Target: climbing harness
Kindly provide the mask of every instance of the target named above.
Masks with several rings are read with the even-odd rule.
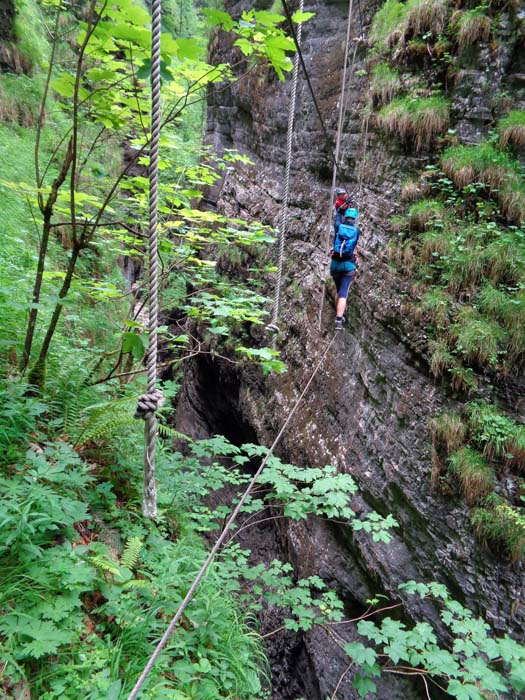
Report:
[[[127,700],[135,700],[152,668],[171,636],[184,611],[191,600],[199,584],[225,540],[241,509],[256,483],[268,461],[282,437],[292,418],[295,414],[330,350],[336,336],[334,333],[300,395],[293,406],[269,450],[241,497],[225,525],[223,530],[191,585],[186,595],[152,654],[134,687],[128,696]]]
[[[336,184],[343,125],[346,109],[346,101],[345,97],[347,82],[347,68],[350,40],[350,33],[352,18],[353,0],[349,0],[347,27],[345,43],[343,75],[342,74],[338,125],[336,139],[335,160],[333,168],[332,186],[330,191],[326,234],[323,238],[322,246],[322,250],[324,257],[322,261],[321,290],[319,308],[319,331],[322,327],[322,320],[324,300],[330,243],[330,235],[332,231],[333,223],[333,194]],[[350,70],[349,84],[352,82],[357,48],[357,42],[354,47]]]
[[[288,205],[290,186],[290,178],[292,155],[293,138],[298,78],[299,58],[298,51],[294,56],[290,102],[289,107],[287,134],[287,141],[286,162],[284,184],[283,202],[279,215],[279,224],[278,228],[279,242],[278,269],[274,297],[274,303],[272,316],[270,324],[267,326],[267,330],[275,332],[279,331],[278,323],[284,262],[285,240],[287,230],[288,218]],[[297,30],[297,42],[299,46],[301,42],[302,24],[300,23]],[[304,0],[300,0],[300,6],[299,10],[302,14],[304,7]]]
[[[153,519],[157,517],[157,499],[155,477],[155,461],[157,430],[156,410],[162,404],[162,393],[156,388],[157,374],[158,334],[158,238],[157,234],[158,216],[158,158],[161,121],[160,92],[161,88],[160,71],[161,7],[161,0],[152,0],[152,39],[151,62],[151,128],[149,178],[149,236],[148,241],[149,273],[149,345],[147,353],[147,393],[139,398],[135,417],[143,418],[145,422],[145,442],[143,496],[143,515]]]

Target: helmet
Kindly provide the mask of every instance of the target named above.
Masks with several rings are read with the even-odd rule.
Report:
[[[336,188],[335,190],[335,194],[338,195],[340,195],[347,194],[347,193],[346,189],[342,188]]]
[[[354,208],[348,208],[345,213],[344,216],[345,220],[347,218],[351,218],[357,220],[358,216],[358,211]]]

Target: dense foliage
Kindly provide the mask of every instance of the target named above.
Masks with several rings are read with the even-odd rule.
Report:
[[[11,48],[19,74],[0,74],[0,156],[11,165],[2,175],[3,238],[0,253],[0,479],[3,495],[0,504],[0,690],[6,698],[116,700],[125,699],[206,556],[206,540],[222,527],[228,507],[211,505],[215,491],[235,493],[250,480],[245,467],[268,452],[260,445],[233,445],[220,436],[194,442],[169,426],[170,402],[160,412],[158,476],[159,518],[146,522],[140,512],[142,436],[132,417],[137,394],[141,392],[148,340],[145,328],[143,258],[148,187],[149,102],[149,13],[141,2],[87,3],[69,8],[56,1],[38,5],[28,0],[18,4],[17,42]],[[159,700],[259,700],[269,695],[269,671],[257,629],[257,613],[266,604],[282,607],[284,629],[304,632],[323,624],[336,638],[338,623],[352,624],[361,641],[342,643],[360,697],[373,696],[378,674],[404,674],[461,700],[508,696],[525,688],[524,649],[507,636],[497,639],[488,626],[454,600],[442,585],[407,582],[399,590],[395,620],[373,600],[362,620],[345,620],[345,603],[317,575],[298,581],[287,563],[254,564],[236,542],[237,532],[268,518],[331,518],[388,546],[395,520],[372,511],[358,514],[351,505],[358,488],[352,478],[330,466],[293,466],[272,457],[240,520],[150,676],[141,697]],[[199,14],[187,0],[165,4],[162,56],[164,119],[161,149],[161,217],[162,351],[172,379],[162,384],[168,399],[177,397],[177,368],[187,357],[205,351],[233,362],[254,362],[264,373],[286,369],[271,348],[253,347],[250,326],[263,323],[267,309],[255,279],[266,266],[262,250],[272,239],[271,231],[257,223],[230,219],[196,207],[203,188],[243,156],[231,152],[221,160],[200,146],[206,85],[232,79],[231,65],[210,66],[205,59],[208,24],[231,32],[247,73],[258,61],[282,78],[290,66],[291,39],[282,31],[282,15],[250,9],[238,20],[213,7]],[[452,473],[476,505],[490,490],[491,467],[483,461],[512,449],[521,460],[521,432],[511,423],[489,417],[485,406],[473,404],[467,427],[461,417],[450,418],[454,431],[441,430]],[[375,26],[383,48],[432,29],[428,22],[442,20],[442,4],[410,2],[401,8],[391,3]],[[437,96],[430,107],[404,98],[393,105],[405,118],[404,139],[421,137],[421,149],[448,123],[448,103]],[[484,513],[474,512],[473,523],[483,538],[495,537],[516,514],[493,496]],[[410,213],[411,231],[422,233],[443,212],[442,193]],[[400,88],[398,72],[386,66],[375,71],[375,101],[386,104]],[[403,620],[403,600],[419,595],[439,622]],[[519,141],[519,118],[501,123],[502,142]],[[486,471],[482,495],[475,496],[471,473],[476,466]],[[403,24],[390,37],[391,13]],[[478,454],[464,444],[469,436],[477,444]],[[431,127],[434,107],[443,121]],[[21,34],[24,23],[36,31]],[[505,544],[514,558],[516,544]],[[174,452],[174,439],[185,447]],[[237,278],[224,274],[232,266]]]

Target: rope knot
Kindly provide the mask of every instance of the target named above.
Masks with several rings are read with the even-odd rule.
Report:
[[[165,399],[163,393],[158,389],[154,389],[152,392],[140,395],[137,401],[137,405],[134,418],[139,419],[146,419],[151,414],[156,412],[163,404]]]

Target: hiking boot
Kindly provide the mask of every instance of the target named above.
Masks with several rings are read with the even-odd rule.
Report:
[[[335,322],[335,328],[336,330],[344,328],[343,327],[343,323],[344,319],[341,317],[336,317]]]

